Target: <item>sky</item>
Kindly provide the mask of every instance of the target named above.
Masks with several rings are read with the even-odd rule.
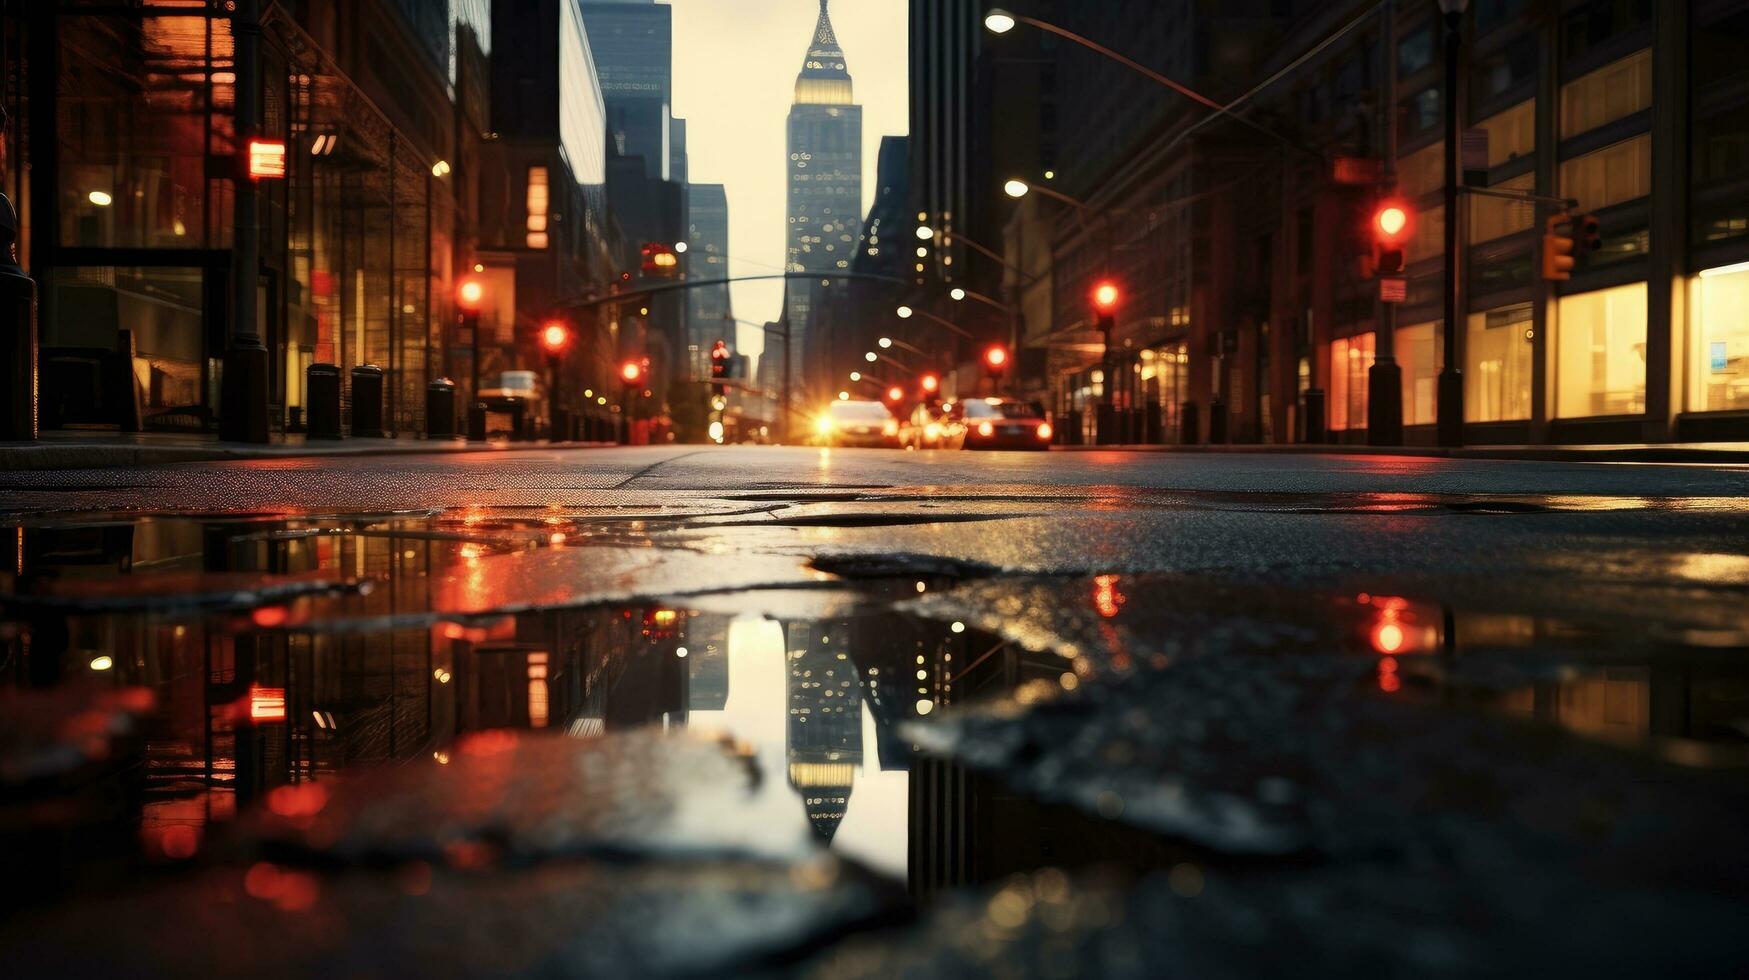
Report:
[[[673,9],[674,55],[673,114],[686,119],[691,182],[726,184],[729,210],[731,275],[780,274],[786,252],[786,118],[819,10],[817,0],[667,0]],[[906,134],[908,127],[907,0],[831,0],[830,15],[854,81],[857,102],[863,106],[863,210],[872,203],[880,137]],[[782,281],[737,284],[732,291],[736,317],[758,323],[777,320],[782,304]],[[759,329],[742,326],[736,347],[743,353],[759,353],[763,339]]]

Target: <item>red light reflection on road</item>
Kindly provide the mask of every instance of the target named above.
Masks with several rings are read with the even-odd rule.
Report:
[[[1128,598],[1118,589],[1119,575],[1100,575],[1093,580],[1095,585],[1093,600],[1096,611],[1104,618],[1115,618]]]

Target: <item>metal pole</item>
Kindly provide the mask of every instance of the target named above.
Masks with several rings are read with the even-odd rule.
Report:
[[[783,441],[786,445],[791,441],[792,427],[793,370],[792,341],[792,325],[787,309],[782,317],[784,345],[784,368],[781,412]]]
[[[1438,381],[1438,437],[1441,446],[1454,447],[1463,445],[1464,395],[1462,377],[1457,362],[1458,306],[1459,287],[1458,234],[1458,181],[1459,141],[1457,101],[1462,12],[1454,11],[1446,14],[1444,110],[1445,114],[1444,178],[1444,233],[1443,362]]]
[[[1368,373],[1368,444],[1376,446],[1400,446],[1403,441],[1402,369],[1394,354],[1397,304],[1379,299],[1374,363]],[[1394,188],[1394,162],[1396,150],[1395,98],[1395,74],[1394,43],[1388,42],[1382,46],[1387,96],[1382,102],[1384,182],[1387,189]],[[1381,6],[1381,38],[1394,39],[1394,0],[1386,0]]]
[[[268,354],[257,328],[257,285],[259,278],[259,230],[257,189],[240,155],[234,183],[234,233],[232,255],[232,320],[229,341],[224,352],[220,421],[221,439],[262,444],[269,441],[268,396]],[[235,59],[235,131],[239,154],[246,154],[247,141],[259,133],[258,107],[260,99],[259,0],[238,0],[232,19]]]

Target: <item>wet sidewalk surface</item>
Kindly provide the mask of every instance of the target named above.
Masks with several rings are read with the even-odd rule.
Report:
[[[1703,541],[1743,528],[1740,499],[1409,495],[1095,495],[1070,507],[1198,514],[1205,521],[1547,521],[1613,541],[1620,566],[1523,547],[1518,573],[1442,574],[1379,551],[1394,588],[1359,590],[1330,575],[1281,572],[1268,590],[1239,575],[1001,563],[989,548],[917,544],[924,534],[987,538],[1066,506],[1060,496],[1002,493],[921,520],[918,502],[852,489],[802,494],[776,489],[634,507],[622,502],[349,514],[35,514],[6,529],[16,551],[0,596],[0,866],[0,975],[1165,976],[1717,973],[1749,954],[1742,910],[1749,895],[1749,564],[1736,545],[1635,558],[1634,523],[1688,520]]]

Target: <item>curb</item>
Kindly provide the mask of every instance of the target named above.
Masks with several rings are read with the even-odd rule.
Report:
[[[1300,456],[1306,455],[1491,460],[1537,462],[1703,464],[1716,465],[1749,464],[1749,448],[1700,448],[1681,446],[1574,446],[1430,447],[1389,447],[1329,445],[1260,445],[1163,445],[1053,446],[1053,451],[1066,452],[1155,453]]]
[[[16,444],[0,447],[0,471],[27,471],[122,468],[196,462],[322,459],[379,456],[482,453],[540,450],[564,450],[617,447],[615,443],[583,442],[550,443],[546,442],[472,444],[459,441],[415,441],[400,444],[348,446],[342,441],[331,446],[255,446],[240,444],[157,446],[130,444]]]

